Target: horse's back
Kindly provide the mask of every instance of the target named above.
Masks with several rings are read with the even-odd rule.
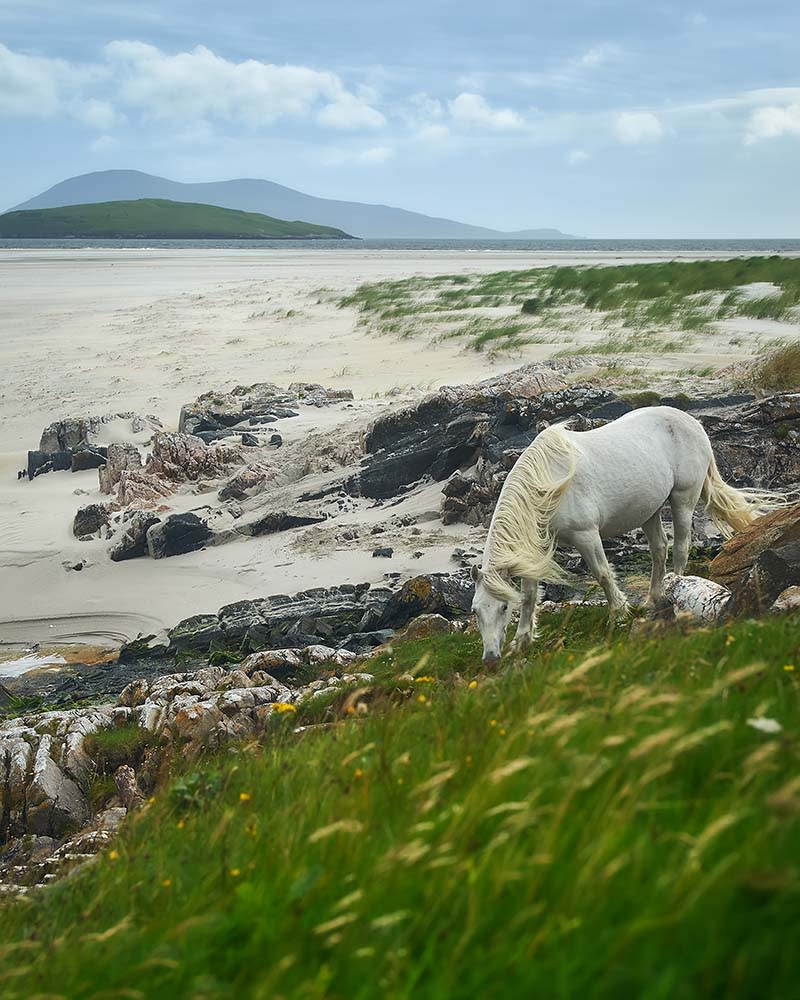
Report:
[[[640,526],[662,506],[674,490],[690,489],[703,481],[712,456],[710,443],[701,425],[693,417],[675,408],[660,406],[637,409],[599,428],[583,432],[564,430],[578,455],[574,479],[556,518],[558,531],[578,530],[581,523],[596,522],[602,534],[610,536]]]

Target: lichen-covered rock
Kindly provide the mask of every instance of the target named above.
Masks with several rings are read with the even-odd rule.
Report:
[[[107,505],[94,503],[81,508],[77,511],[73,520],[73,534],[77,537],[97,534],[102,528],[109,526],[111,510]]]
[[[137,446],[129,444],[112,444],[108,446],[106,464],[98,470],[100,492],[111,494],[115,489],[124,471],[137,470],[142,469],[142,458]]]
[[[149,529],[160,521],[159,516],[151,512],[135,510],[123,522],[121,531],[114,539],[109,552],[112,561],[122,561],[147,555],[147,533]]]
[[[416,577],[406,582],[399,591],[390,598],[386,605],[381,620],[383,626],[394,628],[401,628],[413,619],[421,615],[440,615],[448,619],[459,618],[469,613],[474,592],[474,586],[468,575],[429,574]]]
[[[664,579],[664,592],[667,599],[672,605],[675,613],[687,615],[696,621],[712,623],[721,619],[731,598],[731,592],[725,587],[704,578],[693,576],[678,576],[670,572]]]
[[[162,433],[154,434],[152,442],[152,451],[144,468],[148,476],[177,483],[205,478],[216,478],[226,474],[231,465],[242,460],[240,449],[228,444],[206,444],[202,439],[187,433]]]
[[[758,557],[766,550],[800,540],[800,504],[778,509],[760,518],[728,540],[709,566],[710,577],[717,582],[731,588],[736,587],[749,572]]]

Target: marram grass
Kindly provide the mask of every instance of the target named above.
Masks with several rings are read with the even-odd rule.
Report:
[[[740,623],[730,629],[604,639],[601,608],[549,617],[534,652],[511,660],[495,677],[481,673],[478,635],[467,633],[401,644],[375,662],[376,688],[278,717],[267,745],[243,747],[181,767],[170,785],[126,825],[113,848],[90,869],[0,911],[0,993],[7,998],[55,997],[464,998],[786,998],[800,996],[797,954],[800,913],[799,620],[795,616]],[[776,720],[779,732],[762,732],[764,719]],[[294,727],[324,723],[297,735]]]

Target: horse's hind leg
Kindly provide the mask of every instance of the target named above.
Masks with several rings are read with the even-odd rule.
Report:
[[[660,509],[646,522],[642,525],[642,529],[647,539],[652,559],[652,569],[649,591],[645,606],[656,608],[664,600],[663,583],[666,568],[667,550],[667,537],[663,527]]]
[[[536,627],[535,611],[538,598],[538,581],[522,578],[521,583],[521,593],[522,597],[518,627],[511,645],[511,651],[518,651],[526,649],[535,635]]]
[[[603,589],[609,606],[609,616],[612,621],[627,618],[629,614],[627,599],[616,583],[614,572],[609,564],[603,548],[599,532],[587,532],[574,538],[573,543],[586,563],[589,570]]]
[[[691,544],[691,535],[693,514],[698,502],[701,486],[696,489],[673,490],[670,497],[673,525],[673,568],[676,575],[681,576],[685,573]]]

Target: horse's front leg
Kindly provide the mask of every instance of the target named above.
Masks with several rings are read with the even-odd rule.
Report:
[[[613,570],[609,564],[603,548],[599,532],[595,531],[582,533],[574,538],[574,544],[587,565],[590,572],[601,586],[605,594],[609,607],[609,617],[611,622],[627,620],[630,616],[630,611],[626,596],[617,585]]]
[[[518,625],[515,636],[509,649],[513,652],[524,650],[529,646],[536,633],[536,623],[535,612],[538,599],[538,581],[524,578],[521,581],[521,592],[522,598]]]

